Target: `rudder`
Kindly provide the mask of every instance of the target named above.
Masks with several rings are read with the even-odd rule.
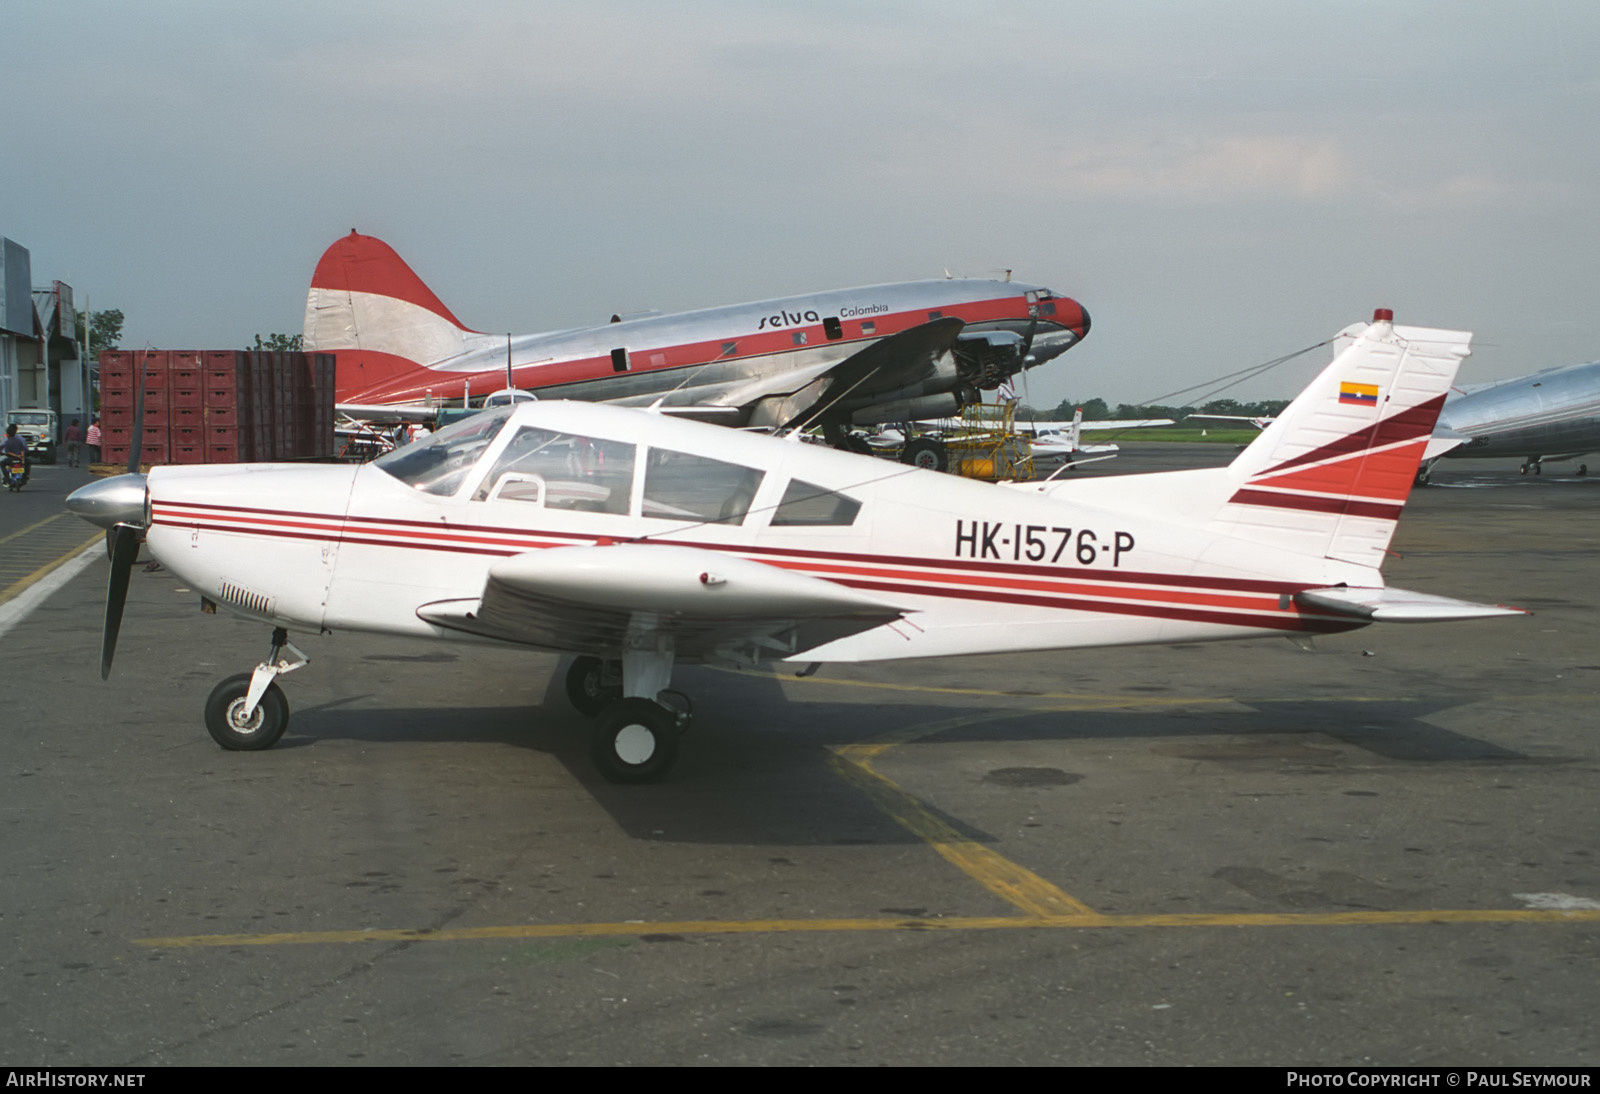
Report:
[[[1215,530],[1310,554],[1376,567],[1382,561],[1446,395],[1460,363],[1469,353],[1470,333],[1393,325],[1389,311],[1379,310],[1370,325],[1349,327],[1339,337],[1345,346],[1331,364],[1227,469],[1234,489],[1210,523]]]
[[[328,248],[315,269],[308,294],[303,332],[307,352],[334,352],[337,357],[337,389],[339,401],[358,402],[362,393],[396,377],[460,356],[474,337],[386,242],[353,231]]]

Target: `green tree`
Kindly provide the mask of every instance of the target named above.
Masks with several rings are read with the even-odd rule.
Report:
[[[90,342],[86,349],[87,356],[93,360],[100,352],[118,349],[124,320],[124,313],[117,309],[94,311],[89,327]],[[84,345],[85,323],[85,312],[78,311],[75,324],[75,338],[80,345]]]
[[[1104,398],[1096,397],[1088,400],[1063,399],[1056,407],[1050,417],[1055,420],[1071,421],[1077,409],[1082,409],[1085,421],[1103,421],[1113,418]]]
[[[303,334],[290,335],[279,333],[271,333],[264,340],[258,332],[254,337],[254,345],[246,348],[258,351],[285,352],[297,352],[303,349]]]

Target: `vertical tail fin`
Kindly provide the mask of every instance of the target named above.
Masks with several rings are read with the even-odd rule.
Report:
[[[390,246],[375,238],[352,232],[329,247],[316,267],[308,294],[303,333],[305,350],[337,354],[337,391],[340,402],[359,402],[361,393],[398,376],[460,356],[474,337]]]
[[[1389,311],[1379,310],[1370,325],[1356,324],[1340,334],[1342,348],[1331,365],[1227,468],[1234,491],[1212,519],[1211,528],[1293,550],[1375,567],[1381,563],[1456,370],[1469,351],[1470,333],[1393,325]]]

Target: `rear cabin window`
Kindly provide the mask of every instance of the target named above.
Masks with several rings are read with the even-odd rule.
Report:
[[[547,508],[618,514],[628,513],[636,449],[634,444],[604,440],[531,427],[520,428],[482,481],[474,500],[506,500],[540,504]]]
[[[790,482],[770,521],[770,526],[845,526],[853,524],[861,507],[861,503],[835,491],[796,479]]]
[[[644,484],[643,513],[646,517],[702,520],[711,523],[741,524],[764,477],[763,471],[745,466],[669,450],[653,448],[648,453]]]

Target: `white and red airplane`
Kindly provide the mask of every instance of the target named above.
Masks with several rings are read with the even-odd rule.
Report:
[[[880,285],[671,314],[623,318],[595,327],[519,336],[480,333],[467,329],[387,243],[352,231],[326,250],[313,273],[303,329],[303,349],[337,354],[337,402],[346,406],[421,403],[426,397],[457,399],[510,387],[538,393],[539,397],[662,407],[726,425],[780,427],[807,418],[839,435],[846,426],[950,415],[1018,372],[1052,359],[1083,339],[1090,320],[1079,303],[1043,287],[997,280],[951,279]]]
[[[207,728],[224,749],[266,749],[286,730],[289,708],[275,678],[306,663],[286,631],[361,631],[578,653],[566,683],[574,705],[597,716],[591,751],[602,773],[619,782],[657,779],[673,763],[689,704],[668,686],[677,661],[744,666],[773,661],[808,664],[1341,632],[1376,622],[1442,621],[1515,614],[1515,610],[1387,588],[1379,568],[1469,334],[1395,325],[1383,311],[1260,437],[1227,467],[1007,486],[982,484],[821,447],[608,404],[539,401],[489,410],[366,465],[165,466],[88,485],[67,500],[73,511],[115,530],[101,674],[107,674],[140,536],[156,559],[215,606],[274,627],[268,660],[219,684],[206,703]]]

